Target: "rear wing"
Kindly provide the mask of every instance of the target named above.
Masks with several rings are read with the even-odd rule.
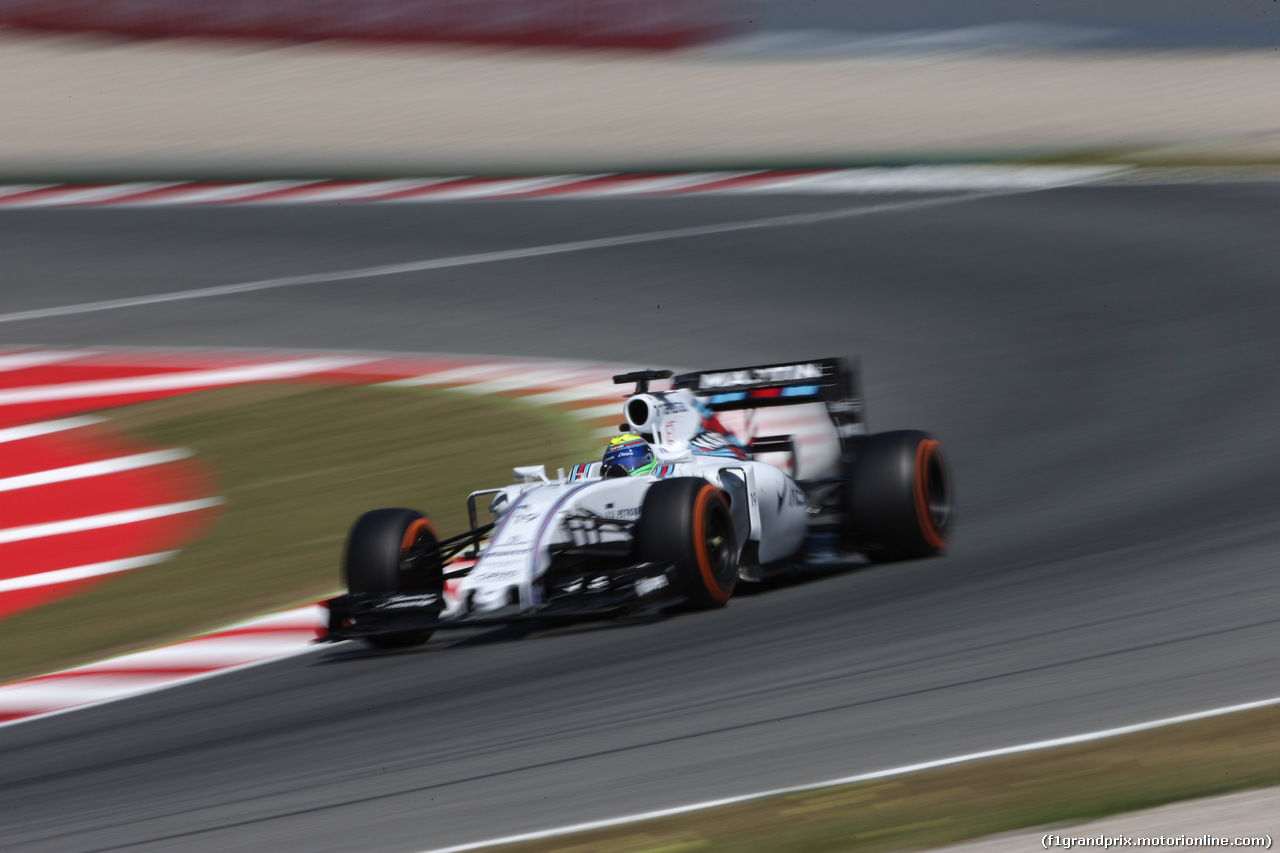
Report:
[[[864,403],[860,388],[858,364],[844,357],[692,372],[675,376],[672,380],[672,388],[684,388],[693,392],[704,406],[714,412],[764,409],[805,404],[821,404],[829,417],[839,443],[839,455],[847,459],[852,450],[852,439],[867,432]],[[784,438],[780,436],[758,440],[761,445]]]
[[[691,372],[675,376],[672,380],[672,388],[687,388],[697,395],[702,403],[715,412],[820,402],[826,404],[836,423],[865,424],[864,409],[856,362],[842,358],[829,358],[814,361],[772,364],[737,368]]]

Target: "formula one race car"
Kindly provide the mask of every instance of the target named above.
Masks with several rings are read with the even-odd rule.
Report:
[[[622,406],[627,434],[615,438],[602,461],[580,464],[549,479],[543,465],[515,469],[517,484],[474,492],[467,498],[471,530],[443,540],[422,513],[407,509],[378,509],[364,514],[350,531],[344,559],[347,594],[328,600],[329,624],[321,642],[359,638],[381,648],[423,643],[436,629],[535,620],[599,618],[634,612],[714,608],[726,604],[740,581],[753,582],[805,562],[816,541],[880,561],[932,556],[944,550],[953,515],[949,472],[938,440],[916,430],[867,434],[855,367],[840,358],[699,372],[675,376],[668,391],[650,391],[650,383],[671,378],[671,371],[646,370],[613,377],[616,384],[635,384]],[[491,521],[480,523],[476,500],[487,497]],[[760,437],[761,428],[786,432]]]

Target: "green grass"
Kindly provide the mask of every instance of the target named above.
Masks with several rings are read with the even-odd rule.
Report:
[[[1194,798],[1280,784],[1280,708],[1264,708],[1073,746],[979,761],[854,784],[761,799],[722,808],[534,842],[484,848],[491,853],[642,853],[709,850],[742,853],[821,853],[919,850],[1027,827],[1068,823]]]
[[[157,447],[189,447],[214,474],[215,488],[227,501],[206,533],[171,561],[118,576],[82,594],[0,620],[0,683],[176,639],[266,611],[313,600],[340,587],[339,562],[345,534],[360,512],[384,506],[407,506],[428,512],[444,536],[466,530],[465,498],[470,490],[509,483],[514,465],[546,463],[550,472],[599,453],[586,428],[558,412],[502,400],[439,392],[378,388],[318,388],[271,385],[209,391],[108,412],[116,428]]]

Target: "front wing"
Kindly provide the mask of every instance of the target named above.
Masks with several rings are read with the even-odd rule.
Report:
[[[601,619],[639,613],[654,612],[676,606],[686,600],[679,574],[673,563],[640,563],[604,572],[580,568],[570,572],[556,572],[543,579],[541,602],[523,610],[513,606],[489,613],[442,619],[446,604],[442,591],[420,591],[400,593],[358,593],[339,596],[325,602],[329,614],[327,630],[316,642],[332,642],[391,634],[433,631],[452,628],[485,627],[522,622],[550,622]]]

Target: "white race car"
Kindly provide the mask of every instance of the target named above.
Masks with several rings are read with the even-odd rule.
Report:
[[[817,551],[847,550],[878,561],[938,555],[945,547],[953,515],[950,475],[938,440],[916,430],[867,434],[855,369],[843,359],[694,372],[674,377],[667,391],[650,391],[650,383],[671,378],[671,371],[642,371],[613,377],[616,384],[636,384],[622,405],[628,452],[646,454],[641,466],[587,462],[549,478],[542,465],[515,469],[516,484],[473,492],[468,499],[471,530],[443,540],[420,511],[384,508],[363,514],[348,535],[344,570],[348,593],[328,601],[329,623],[321,642],[360,638],[380,648],[422,643],[437,629],[533,620],[599,618],[640,611],[713,608],[726,604],[740,581],[753,582],[804,563]],[[477,502],[485,498],[492,521],[480,524]]]

